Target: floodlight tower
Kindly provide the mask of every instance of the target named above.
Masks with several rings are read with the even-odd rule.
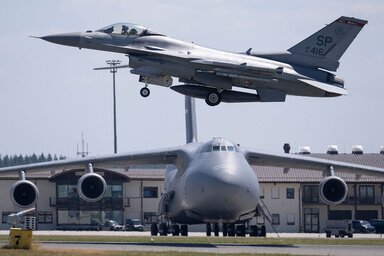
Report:
[[[124,68],[129,66],[127,65],[125,65],[119,66],[121,62],[120,60],[108,60],[105,62],[109,65],[108,67],[94,68],[94,70],[102,70],[109,69],[112,74],[113,74],[113,107],[114,131],[114,153],[117,153],[117,138],[116,119],[116,102],[115,83],[115,75],[116,73],[118,68]]]

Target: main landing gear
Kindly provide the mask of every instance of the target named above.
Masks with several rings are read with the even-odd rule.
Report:
[[[151,236],[155,236],[159,235],[162,236],[166,236],[169,234],[171,234],[173,236],[188,236],[188,225],[183,224],[183,225],[174,224],[170,225],[166,223],[162,223],[158,226],[156,223],[152,223],[151,226]]]
[[[223,223],[220,230],[220,223],[206,223],[206,236],[212,236],[212,231],[214,236],[218,237],[221,231],[223,237],[232,237],[236,236],[241,237],[245,237],[247,234],[251,237],[266,237],[266,230],[265,225],[257,226],[259,225],[249,225],[249,223],[245,224],[236,224],[238,225],[233,224]],[[151,236],[166,236],[169,234],[173,236],[188,236],[188,225],[182,224],[184,225],[162,223],[158,225],[154,222],[151,226]]]
[[[143,97],[148,97],[150,95],[150,91],[149,88],[145,87],[143,87],[140,91],[140,95]]]
[[[210,106],[215,106],[221,103],[222,99],[222,95],[221,94],[223,91],[223,89],[220,89],[216,91],[212,91],[208,93],[206,100],[205,98],[206,103]]]

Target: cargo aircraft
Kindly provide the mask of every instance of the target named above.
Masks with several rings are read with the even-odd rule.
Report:
[[[319,185],[319,196],[327,204],[332,205],[341,203],[347,198],[348,188],[345,181],[335,175],[335,171],[353,173],[358,176],[363,174],[380,176],[384,175],[384,169],[373,167],[315,158],[302,155],[269,153],[258,150],[244,148],[229,140],[222,138],[215,138],[205,143],[197,142],[196,121],[194,102],[194,98],[186,97],[186,116],[187,143],[183,146],[137,152],[88,157],[11,167],[0,168],[0,173],[20,172],[20,179],[10,189],[10,197],[16,206],[26,208],[35,206],[39,195],[37,186],[32,182],[26,179],[26,173],[33,171],[83,169],[87,171],[78,179],[77,188],[80,198],[91,203],[102,199],[106,191],[107,184],[104,178],[92,168],[125,168],[131,165],[144,164],[162,164],[166,165],[165,180],[165,191],[159,202],[158,215],[164,220],[160,225],[153,223],[151,227],[151,235],[188,235],[188,224],[207,224],[207,235],[211,235],[212,225],[214,234],[218,236],[221,229],[224,236],[265,235],[265,226],[250,225],[250,220],[254,217],[260,202],[260,194],[258,178],[251,165],[282,167],[281,171],[288,172],[290,168],[309,169],[320,171],[324,173],[324,178]]]
[[[234,53],[212,49],[195,44],[171,38],[140,25],[128,23],[118,23],[93,31],[57,34],[40,37],[42,39],[53,43],[81,48],[100,50],[124,54],[129,57],[129,64],[130,72],[139,76],[139,81],[146,84],[139,93],[144,97],[149,96],[150,92],[147,85],[152,84],[171,88],[175,91],[188,96],[205,99],[206,103],[211,106],[217,105],[221,102],[284,102],[287,95],[318,97],[333,97],[347,94],[343,80],[331,71],[336,71],[339,66],[339,60],[354,39],[368,21],[364,20],[343,16],[297,44],[293,46],[286,51],[274,53],[254,53],[251,48],[242,53]],[[179,78],[180,85],[173,85],[173,77]],[[243,89],[234,91],[234,86]]]

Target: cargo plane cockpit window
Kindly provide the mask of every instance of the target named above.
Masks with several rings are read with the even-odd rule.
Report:
[[[228,145],[220,144],[216,144],[212,146],[212,152],[219,151],[224,151],[235,152],[236,150],[236,148],[234,146],[230,145],[226,146]]]

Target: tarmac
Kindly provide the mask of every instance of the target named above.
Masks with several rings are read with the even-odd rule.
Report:
[[[87,236],[91,235],[96,236],[148,236],[148,242],[76,242],[39,242],[40,248],[46,249],[85,250],[116,251],[156,251],[160,252],[169,251],[188,252],[211,253],[221,254],[230,253],[236,254],[239,253],[251,253],[306,255],[360,256],[362,255],[383,256],[384,246],[370,246],[367,242],[367,245],[309,245],[259,245],[256,240],[254,244],[227,244],[203,243],[199,244],[175,243],[156,243],[156,237],[151,237],[149,232],[97,231],[34,231],[33,235],[45,235],[49,236],[54,235],[82,235]],[[325,238],[325,234],[303,233],[280,233],[279,238]],[[354,238],[328,238],[331,239],[384,239],[380,234],[354,234]],[[188,236],[199,237],[204,237],[206,233],[200,232],[190,232]],[[268,233],[266,237],[278,237],[277,233]],[[2,230],[0,235],[5,235],[9,234],[9,230]],[[2,244],[7,243],[4,240]]]

